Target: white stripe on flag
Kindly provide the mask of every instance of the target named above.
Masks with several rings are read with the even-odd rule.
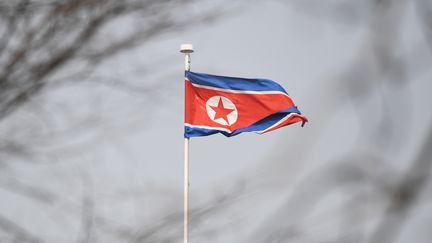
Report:
[[[200,128],[212,130],[219,130],[224,131],[230,133],[232,133],[232,131],[228,129],[219,127],[213,127],[201,125],[193,125],[186,123],[184,123],[184,125],[192,128]]]
[[[255,133],[262,134],[271,129],[279,125],[288,119],[295,114],[298,114],[296,113],[291,113],[289,114],[271,126],[261,131],[258,131]]]

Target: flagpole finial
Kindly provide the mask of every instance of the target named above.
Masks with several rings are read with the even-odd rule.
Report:
[[[180,52],[184,54],[185,54],[185,69],[186,71],[190,71],[190,63],[191,61],[190,54],[194,52],[193,45],[191,44],[182,44],[180,47]]]
[[[180,52],[186,54],[192,53],[194,52],[193,45],[191,44],[182,44],[180,47]]]

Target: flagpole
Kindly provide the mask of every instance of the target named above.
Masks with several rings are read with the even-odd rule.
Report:
[[[188,138],[184,138],[184,243],[188,243],[188,232],[189,234],[188,227],[189,205],[189,140]],[[185,54],[185,71],[189,71],[190,69],[190,62],[191,64],[190,53],[194,52],[193,48],[193,44],[182,44],[180,48],[180,52]]]

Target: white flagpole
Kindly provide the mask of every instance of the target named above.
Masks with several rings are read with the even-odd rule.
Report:
[[[188,213],[189,207],[189,140],[188,138],[184,138],[184,243],[188,243],[188,217],[189,211]],[[185,71],[189,71],[190,69],[190,61],[191,63],[190,54],[194,51],[193,49],[193,45],[191,44],[182,44],[180,48],[180,52],[185,54]]]

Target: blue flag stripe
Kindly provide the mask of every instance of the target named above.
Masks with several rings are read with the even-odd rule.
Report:
[[[208,128],[190,126],[186,125],[185,130],[184,136],[187,138],[195,137],[212,135],[217,133],[221,133],[227,137],[231,137],[239,134],[243,132],[261,132],[269,128],[291,113],[301,114],[297,107],[294,107],[278,112],[267,117],[247,127],[238,129],[230,133],[222,130],[214,129],[206,129]]]
[[[265,79],[249,79],[245,78],[229,77],[198,73],[187,71],[185,73],[186,78],[192,83],[200,85],[209,86],[217,88],[233,90],[261,91],[278,91],[283,93],[288,94],[282,86],[275,82],[271,80]]]

